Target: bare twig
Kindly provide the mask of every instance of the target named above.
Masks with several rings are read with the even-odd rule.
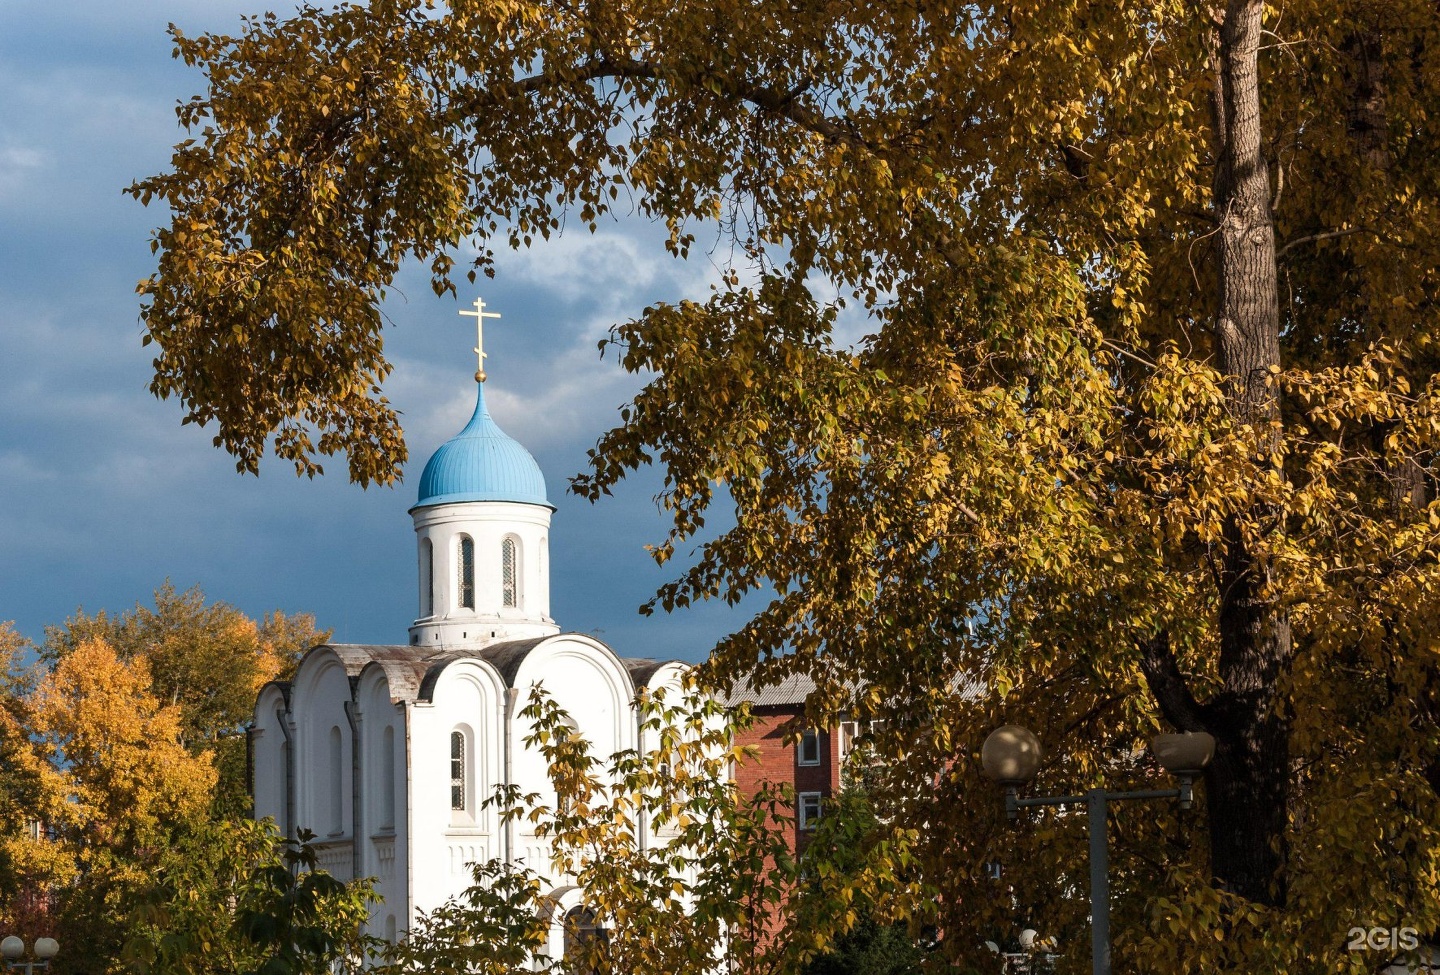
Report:
[[[1292,250],[1300,246],[1311,243],[1348,236],[1357,233],[1363,232],[1367,229],[1359,226],[1340,230],[1330,231],[1304,236],[1289,242],[1276,253],[1276,262],[1281,260]]]
[[[1127,350],[1108,339],[1102,339],[1101,344],[1120,355],[1130,359],[1139,364],[1149,369],[1156,369],[1155,363]]]

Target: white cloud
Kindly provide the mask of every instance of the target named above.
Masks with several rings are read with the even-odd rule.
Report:
[[[17,198],[23,194],[32,175],[40,171],[46,160],[46,154],[39,149],[9,144],[0,144],[0,202],[4,202],[9,198]]]
[[[523,375],[512,372],[493,376],[486,386],[486,404],[500,426],[533,453],[563,450],[592,440],[619,418],[607,412],[630,398],[639,386],[639,379],[624,374],[612,360],[598,361],[593,342],[586,340],[555,350],[545,361]],[[406,403],[402,420],[412,455],[408,469],[416,476],[432,450],[459,431],[475,409],[475,388],[455,368],[407,360],[387,384],[387,394],[395,403]]]
[[[507,272],[522,281],[539,286],[563,301],[577,303],[612,303],[615,297],[613,281],[625,281],[641,288],[649,286],[659,274],[654,258],[644,254],[641,247],[631,236],[605,229],[595,234],[571,233],[552,239],[543,245],[518,252],[505,261]]]
[[[16,449],[0,450],[0,480],[10,485],[54,482],[59,477],[52,466],[43,463],[40,458]]]
[[[581,310],[586,320],[605,319],[606,325],[618,315],[636,315],[649,301],[703,296],[720,277],[717,267],[703,253],[683,261],[664,251],[664,229],[640,217],[624,217],[594,232],[572,231],[517,252],[498,254],[499,276],[541,289],[553,298]]]

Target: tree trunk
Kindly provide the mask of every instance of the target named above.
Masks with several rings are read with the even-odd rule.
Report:
[[[1220,576],[1220,692],[1206,707],[1206,722],[1217,741],[1217,754],[1206,776],[1213,876],[1232,892],[1264,904],[1284,903],[1285,830],[1289,784],[1289,721],[1277,692],[1292,653],[1289,617],[1274,601],[1268,564],[1253,542],[1257,533],[1283,530],[1278,513],[1259,506],[1233,516],[1227,526]],[[1235,419],[1253,426],[1258,453],[1268,454],[1281,444],[1277,390],[1266,381],[1280,364],[1278,291],[1270,180],[1263,149],[1257,64],[1263,13],[1261,0],[1232,0],[1223,11],[1214,52],[1215,90],[1213,102],[1217,159],[1213,198],[1217,222],[1219,303],[1216,328],[1219,367],[1230,379],[1230,406]]]

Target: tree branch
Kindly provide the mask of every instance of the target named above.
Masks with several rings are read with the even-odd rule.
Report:
[[[957,511],[970,521],[977,526],[983,526],[983,522],[979,515],[971,508],[962,502],[956,501],[955,506]]]
[[[476,98],[451,106],[451,116],[468,117],[493,106],[505,98],[540,91],[552,85],[611,79],[656,81],[664,77],[656,64],[632,58],[615,58],[603,55],[573,68],[548,71],[518,79],[514,82],[487,89]],[[721,77],[720,81],[725,91],[759,109],[787,120],[804,129],[833,142],[878,153],[880,147],[863,139],[852,128],[807,107],[797,99],[808,86],[808,82],[787,92]]]
[[[784,118],[805,129],[831,141],[878,154],[879,147],[863,139],[851,129],[830,118],[810,110],[800,103],[790,94],[755,85],[739,84],[733,89],[741,98],[766,111]]]
[[[1363,227],[1354,227],[1341,230],[1331,231],[1304,236],[1289,242],[1277,251],[1276,258],[1277,262],[1281,260],[1292,250],[1305,244],[1343,237],[1365,231]]]
[[[1194,698],[1175,660],[1167,632],[1162,632],[1153,638],[1141,642],[1141,668],[1149,688],[1167,721],[1181,731],[1207,731],[1204,709]]]
[[[447,113],[452,120],[472,117],[487,109],[493,108],[506,99],[542,91],[551,86],[611,78],[634,80],[656,80],[660,75],[653,65],[636,60],[616,61],[606,57],[600,57],[574,67],[547,71],[487,87],[475,93],[475,97],[450,104]]]

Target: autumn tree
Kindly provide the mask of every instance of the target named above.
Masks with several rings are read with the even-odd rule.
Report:
[[[192,752],[212,751],[220,774],[215,803],[218,814],[242,814],[249,808],[244,729],[252,718],[256,694],[267,681],[290,675],[306,650],[329,639],[331,631],[317,631],[313,615],[271,612],[258,623],[225,601],[209,602],[198,585],[178,593],[169,580],[154,592],[154,608],[140,605],[116,617],[102,610],[91,616],[80,610],[62,626],[50,626],[40,654],[44,660],[60,661],[89,636],[103,639],[126,661],[143,660],[152,679],[152,693],[180,710],[182,739]]]
[[[1074,892],[1084,844],[1073,819],[1038,816],[1007,832],[973,759],[985,732],[1004,719],[1031,723],[1051,748],[1038,787],[1063,791],[1153,781],[1137,747],[1158,728],[1210,731],[1218,740],[1196,820],[1166,808],[1116,812],[1116,950],[1124,967],[1160,971],[1358,969],[1368,959],[1342,949],[1350,925],[1440,926],[1440,740],[1436,328],[1440,10],[1418,2],[1032,0],[981,4],[509,3],[382,1],[251,19],[236,36],[176,36],[177,55],[206,72],[208,91],[177,109],[189,133],[168,171],[131,188],[172,211],[156,234],[159,268],[141,287],[157,395],[174,397],[251,471],[268,445],[306,474],[340,453],[359,483],[393,481],[405,457],[397,418],[380,391],[388,372],[377,305],[405,259],[427,261],[443,293],[460,240],[474,240],[487,272],[496,246],[522,246],[627,207],[664,224],[677,257],[713,234],[735,262],[713,294],[641,310],[606,347],[649,381],[574,486],[595,499],[641,464],[660,463],[672,531],[654,549],[661,563],[688,549],[723,484],[736,519],[657,595],[658,608],[767,591],[770,603],[713,654],[710,678],[813,676],[812,720],[852,713],[885,719],[877,831],[923,829],[916,869],[944,890],[909,907],[937,923],[954,958],[974,952],[1000,909],[988,862],[1060,927],[1084,925]],[[841,314],[863,318],[871,334],[854,344],[835,339]],[[975,699],[952,693],[962,675],[989,688]]]
[[[28,860],[49,866],[48,872],[25,878],[28,885],[44,885],[56,932],[66,940],[68,954],[56,963],[63,970],[85,970],[96,965],[117,965],[125,910],[136,891],[144,887],[159,856],[178,838],[206,820],[217,775],[208,752],[192,755],[183,744],[180,708],[159,701],[150,691],[152,679],[144,659],[124,661],[104,642],[92,638],[80,643],[46,674],[25,701],[26,729],[36,755],[41,758],[45,792],[38,808],[44,830],[24,843]]]
[[[844,787],[826,799],[821,815],[798,861],[799,881],[787,907],[792,926],[799,930],[825,930],[827,923],[834,925],[824,947],[814,942],[815,955],[800,969],[802,975],[921,975],[928,945],[934,941],[934,932],[906,922],[906,912],[894,913],[894,892],[922,879],[908,868],[902,855],[909,843],[890,851],[874,844],[887,836],[877,819],[865,780],[870,778],[868,748],[862,746],[851,754]],[[879,862],[895,872],[876,884],[874,870]],[[827,918],[838,913],[838,925]]]
[[[805,970],[805,975],[917,975],[922,971],[923,951],[903,925],[881,925],[870,919],[863,919],[856,927],[839,937],[833,947],[810,963]]]
[[[45,935],[46,914],[43,891],[55,882],[71,877],[74,867],[55,849],[35,842],[35,832],[49,822],[63,820],[67,808],[60,778],[45,760],[30,732],[26,703],[36,675],[22,662],[30,644],[14,630],[13,622],[0,622],[0,929],[24,931],[32,937]]]

